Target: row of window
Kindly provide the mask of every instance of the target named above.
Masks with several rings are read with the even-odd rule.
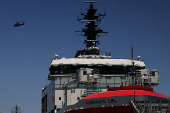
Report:
[[[72,88],[71,93],[75,93],[75,89],[73,89]]]
[[[111,79],[111,77],[105,77],[105,79]],[[126,79],[126,77],[121,77],[122,79]],[[72,79],[76,79],[76,77],[72,77]],[[61,78],[58,79],[61,80],[62,80],[62,76]],[[57,80],[57,77],[54,79]],[[153,76],[153,75],[152,74],[152,76]],[[69,83],[69,80],[68,81]]]
[[[95,68],[99,69],[101,75],[102,74],[128,74],[129,70],[128,68],[130,67],[126,66],[128,67],[124,66],[100,66],[94,65],[92,66],[91,67],[91,68]],[[53,74],[68,73],[75,73],[77,69],[84,68],[89,68],[89,66],[87,65],[79,65],[75,66],[71,65],[60,65],[58,66],[51,66],[49,70],[50,70],[50,74],[53,75]],[[143,68],[139,67],[134,67],[137,69],[143,69],[144,67]]]

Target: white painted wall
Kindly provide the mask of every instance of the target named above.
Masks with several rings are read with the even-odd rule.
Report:
[[[65,83],[67,83],[72,81],[73,80],[72,77],[65,77],[59,78],[61,77],[56,77],[55,80],[55,88],[62,88],[62,87],[65,81]]]
[[[64,90],[55,90],[55,106],[56,104],[58,110],[58,108],[62,108],[62,100],[64,104]],[[59,100],[59,97],[61,97],[61,100]]]
[[[49,85],[47,87],[42,94],[42,99],[47,93],[47,112],[49,112],[54,109],[55,103],[53,100],[53,97],[55,97],[54,93],[55,87],[54,88],[55,84],[54,80],[52,81],[51,81]]]
[[[77,97],[79,97],[79,99],[81,99],[81,91],[84,91],[86,89],[75,89],[75,93],[71,93],[71,90],[68,90],[67,93],[67,105],[71,105],[77,103],[79,100],[77,100]]]

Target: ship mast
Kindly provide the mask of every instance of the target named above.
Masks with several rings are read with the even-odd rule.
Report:
[[[96,24],[99,24],[103,16],[103,19],[105,15],[106,17],[106,9],[104,10],[104,14],[99,14],[95,13],[97,12],[97,9],[94,9],[93,4],[94,3],[100,3],[96,1],[84,1],[84,3],[90,3],[90,5],[89,9],[85,9],[87,10],[87,13],[82,13],[82,10],[81,13],[82,17],[80,20],[78,13],[77,16],[77,20],[82,23],[86,23],[85,28],[82,28],[82,31],[75,31],[78,36],[85,36],[86,38],[86,40],[84,40],[84,44],[86,44],[86,48],[94,47],[98,47],[96,46],[101,43],[98,42],[100,41],[95,39],[101,35],[98,35],[98,33],[109,33],[107,32],[103,32],[103,30]],[[85,32],[84,33],[84,34],[81,33]],[[79,34],[80,33],[82,34]],[[86,56],[86,53],[85,54]]]
[[[11,110],[11,113],[21,113],[20,109],[22,108],[18,107],[17,103],[15,107],[12,108],[16,110]]]
[[[136,70],[134,66],[133,57],[133,45],[131,45],[131,54],[132,68],[131,73],[133,86],[134,90],[134,103],[135,101],[135,90],[136,80],[135,76],[136,78]]]

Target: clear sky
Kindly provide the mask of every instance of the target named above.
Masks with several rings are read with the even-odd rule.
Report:
[[[83,44],[85,37],[76,36],[75,30],[80,30],[85,25],[80,23],[76,20],[77,14],[79,14],[82,7],[84,13],[87,6],[88,8],[90,4],[84,4],[82,0],[0,0],[0,112],[5,113],[10,113],[12,107],[14,107],[16,103],[20,106],[23,113],[41,113],[41,92],[42,88],[49,83],[48,78],[49,71],[48,69],[51,61],[55,54],[59,54],[59,58],[66,57],[73,57],[78,49],[82,49],[86,48]],[[99,26],[105,31],[109,32],[107,37],[100,37],[101,43],[99,46],[102,51],[110,51],[112,54],[112,58],[124,58],[131,59],[130,47],[133,43],[134,47],[134,58],[136,59],[139,54],[144,61],[147,69],[151,70],[154,69],[158,69],[160,76],[160,83],[154,90],[167,96],[170,96],[170,74],[169,76],[170,58],[170,4],[170,0],[99,0],[100,4],[94,4],[94,7],[97,8],[99,13],[103,13],[106,7],[106,15]],[[25,21],[25,25],[17,28],[14,27],[14,21]]]

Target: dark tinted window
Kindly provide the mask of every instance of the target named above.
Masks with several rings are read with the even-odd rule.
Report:
[[[129,71],[126,66],[103,66],[105,65],[101,66],[94,65],[92,66],[90,67],[94,69],[94,68],[98,69],[100,74],[128,74]],[[76,66],[71,65],[63,66],[64,65],[60,65],[58,66],[54,66],[50,68],[50,73],[53,74],[68,73],[76,73],[76,70],[82,68],[89,68],[89,66],[87,65],[74,65]],[[137,69],[142,69],[139,67],[134,67]],[[86,75],[85,72],[82,74]]]
[[[152,76],[155,76],[155,72],[152,72]]]
[[[87,75],[87,72],[85,71],[83,71],[83,75]]]

